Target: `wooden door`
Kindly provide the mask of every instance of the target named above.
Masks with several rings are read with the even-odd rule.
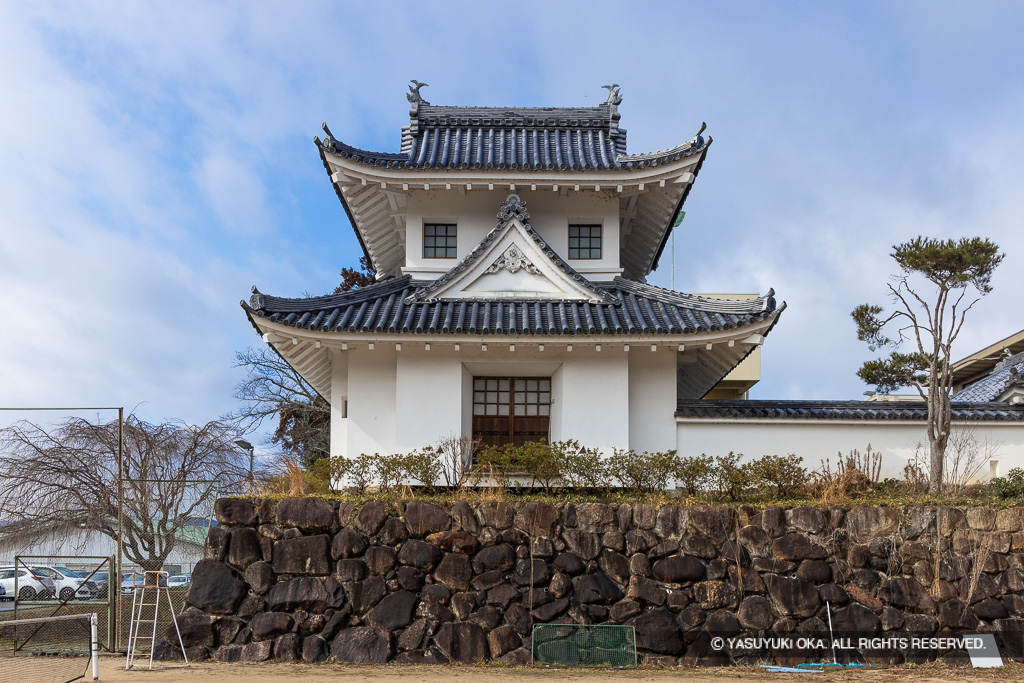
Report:
[[[531,441],[549,440],[551,381],[548,377],[476,377],[474,381],[473,406],[473,438],[483,446],[499,446],[509,443],[519,446]]]

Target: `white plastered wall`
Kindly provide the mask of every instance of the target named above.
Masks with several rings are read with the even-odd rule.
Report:
[[[520,346],[509,352],[509,344],[461,344],[458,352],[452,344],[434,344],[428,352],[422,343],[405,343],[399,351],[393,343],[376,342],[372,351],[364,344],[353,344],[333,357],[331,454],[352,457],[362,454],[407,452],[436,444],[440,437],[472,432],[472,377],[477,376],[535,376],[552,377],[551,440],[574,439],[610,454],[613,448],[667,449],[672,447],[674,393],[673,374],[674,351],[642,349],[647,356],[635,361],[639,378],[635,385],[630,382],[631,355],[618,346],[596,351],[593,346],[566,351],[565,345],[540,351],[536,345]],[[642,404],[640,410],[630,411],[630,393]],[[348,396],[347,418],[341,417],[341,397]],[[664,430],[664,444],[651,441]],[[631,433],[638,436],[638,446],[630,442]]]
[[[745,455],[744,461],[767,454],[795,454],[803,458],[802,465],[810,471],[819,469],[827,457],[835,471],[838,453],[847,454],[856,448],[863,454],[870,443],[872,450],[882,452],[881,478],[901,478],[908,461],[913,461],[918,443],[922,444],[921,456],[927,459],[927,442],[926,427],[923,422],[806,420],[700,420],[677,418],[677,449],[681,456],[705,455],[718,456],[733,452]],[[974,479],[987,480],[993,473],[990,461],[996,461],[995,475],[1001,476],[1014,467],[1024,467],[1024,424],[987,422],[953,426],[953,434],[965,430],[974,440],[981,462]]]
[[[407,200],[405,233],[406,255],[406,272],[423,279],[429,279],[441,275],[457,263],[457,259],[424,259],[422,239],[424,223],[453,223],[458,225],[458,260],[468,255],[495,225],[500,204],[510,193],[506,190],[472,190],[461,193],[455,190],[411,191]],[[610,191],[579,191],[566,196],[547,190],[532,191],[527,188],[517,188],[516,192],[525,202],[530,216],[529,223],[548,244],[563,258],[568,257],[568,224],[597,224],[602,226],[602,259],[568,261],[573,268],[593,279],[605,280],[619,274],[619,198]]]
[[[348,351],[348,407],[346,456],[353,457],[363,454],[384,453],[396,453],[396,351],[393,345],[377,343],[373,351],[364,346],[352,348]]]
[[[346,455],[348,451],[348,422],[346,408],[346,404],[348,397],[348,354],[337,351],[331,351],[332,374],[331,383],[331,410],[330,451],[331,455]]]
[[[676,402],[676,366],[677,354],[673,347],[661,347],[651,352],[649,344],[633,345],[628,354],[629,420],[629,446],[636,451],[665,451],[675,447],[675,435],[674,414]]]

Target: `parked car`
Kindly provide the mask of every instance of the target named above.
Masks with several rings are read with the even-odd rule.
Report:
[[[93,579],[97,585],[97,599],[103,600],[108,598],[109,594],[109,577],[108,573],[104,571],[105,572],[94,574]]]
[[[8,599],[13,599],[15,595],[15,583],[17,583],[17,596],[19,600],[26,601],[53,599],[57,592],[56,587],[52,579],[34,570],[23,567],[6,566],[0,568],[0,583],[5,589]]]
[[[74,599],[97,599],[99,591],[98,585],[93,581],[87,581],[84,577],[65,567],[49,565],[32,565],[31,569],[35,572],[43,574],[52,580],[56,588],[56,594],[64,603]]]
[[[179,575],[170,576],[167,580],[167,587],[174,588],[188,587],[191,582],[191,574],[185,574]]]

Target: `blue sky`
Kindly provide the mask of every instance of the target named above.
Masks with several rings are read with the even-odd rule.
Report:
[[[993,280],[995,291],[976,306],[954,354],[963,356],[1024,327],[1019,275],[1024,264],[1024,176],[1018,169],[1024,150],[1024,63],[1019,56],[1024,6],[1011,2],[573,3],[395,2],[381,3],[22,3],[0,2],[0,405],[137,405],[144,418],[206,421],[228,411],[240,371],[231,367],[234,351],[260,342],[237,305],[255,283],[266,293],[291,296],[333,290],[341,267],[356,263],[359,249],[311,142],[322,120],[344,141],[368,149],[395,150],[408,115],[405,88],[411,77],[431,84],[422,92],[434,104],[541,106],[597,104],[605,99],[604,83],[620,83],[630,152],[659,150],[686,141],[705,120],[714,143],[686,206],[687,215],[676,243],[676,288],[694,292],[764,292],[771,286],[790,306],[766,344],[756,398],[858,398],[866,388],[853,374],[869,352],[855,338],[848,311],[863,301],[883,302],[891,245],[920,234],[938,237],[981,235],[997,240],[1008,256]],[[665,258],[652,283],[669,285],[669,261]]]

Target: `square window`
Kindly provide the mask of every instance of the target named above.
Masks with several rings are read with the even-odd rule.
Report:
[[[569,225],[569,258],[574,260],[601,259],[601,243],[602,225]]]
[[[424,258],[457,258],[457,226],[453,224],[424,224],[423,241],[423,252]]]

